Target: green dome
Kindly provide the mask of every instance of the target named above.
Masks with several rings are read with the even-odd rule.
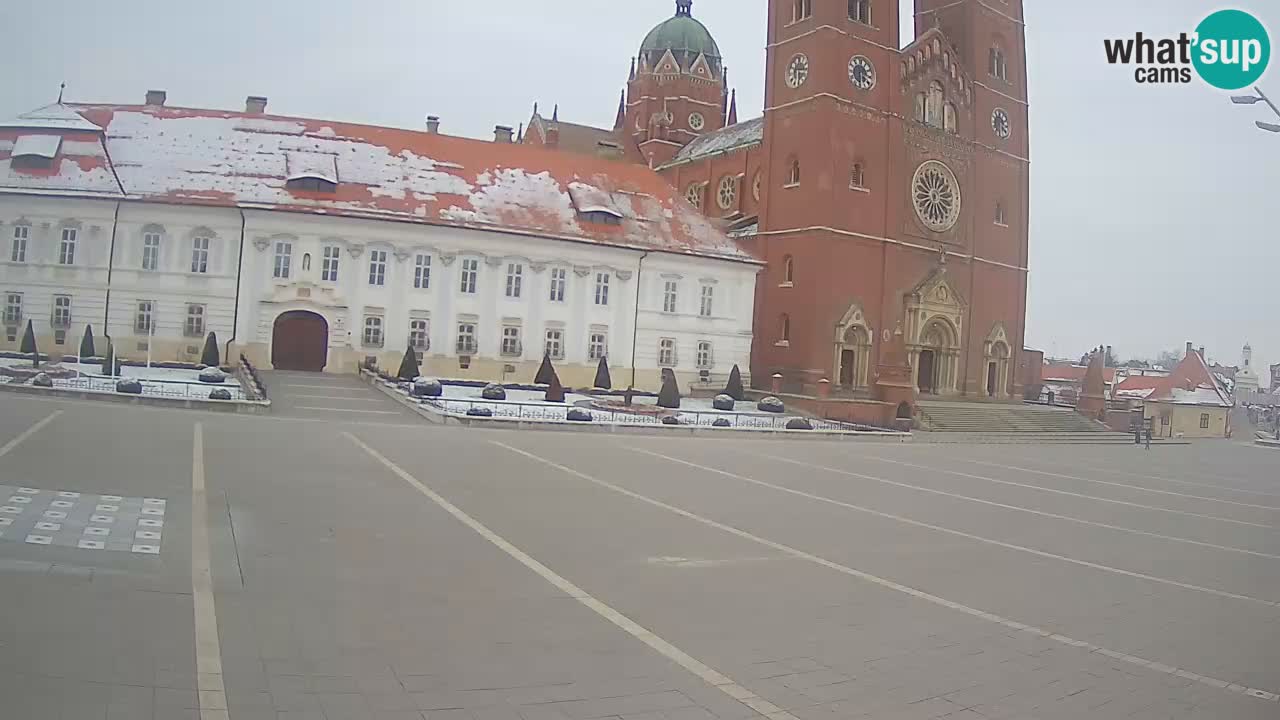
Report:
[[[691,16],[688,4],[677,2],[677,14],[661,23],[648,33],[641,46],[641,54],[657,51],[659,53],[671,49],[674,53],[687,52],[693,55],[704,54],[710,59],[720,59],[720,52],[718,46],[708,30],[702,23]]]

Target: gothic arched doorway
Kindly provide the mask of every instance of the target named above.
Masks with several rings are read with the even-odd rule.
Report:
[[[326,320],[321,316],[313,312],[299,310],[282,313],[274,322],[271,346],[271,361],[274,369],[281,370],[322,371],[327,363],[327,355],[329,330]]]
[[[959,351],[959,344],[957,334],[954,329],[945,319],[935,318],[926,325],[921,337],[921,346],[916,355],[916,370],[917,388],[923,394],[943,395],[954,391],[956,382]]]

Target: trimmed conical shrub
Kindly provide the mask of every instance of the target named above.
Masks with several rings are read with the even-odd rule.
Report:
[[[220,364],[220,359],[217,338],[215,333],[211,331],[208,334],[203,348],[200,363],[208,367],[218,367]]]
[[[91,325],[86,325],[80,346],[79,354],[81,358],[95,356],[94,340]]]
[[[611,378],[607,362],[606,357],[602,355],[599,360],[597,371],[593,385],[596,388],[608,390],[611,389]]]
[[[550,384],[552,379],[555,375],[555,371],[551,361],[549,353],[544,353],[544,358],[534,378],[534,384]]]
[[[103,375],[114,377],[118,375],[119,366],[119,362],[114,356],[115,353],[112,339],[108,337],[103,359],[102,368]]]
[[[22,338],[19,350],[23,353],[28,353],[32,355],[33,366],[39,366],[39,355],[32,323],[29,319]]]
[[[674,373],[669,368],[663,370],[663,384],[658,396],[657,405],[664,408],[673,409],[679,408],[681,403],[681,398]]]
[[[412,381],[420,375],[420,370],[415,350],[412,345],[410,340],[397,373],[398,378],[405,381]]]
[[[565,400],[565,391],[557,375],[553,370],[551,381],[544,397],[545,401],[550,402],[563,403]]]
[[[745,392],[739,367],[735,364],[732,369],[725,389],[723,394],[731,397],[736,401],[741,401],[745,400]]]

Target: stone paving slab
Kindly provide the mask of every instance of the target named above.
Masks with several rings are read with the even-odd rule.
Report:
[[[117,551],[148,555],[160,554],[167,499],[154,497],[132,497],[104,494],[91,494],[62,490],[49,490],[24,486],[0,485],[0,541],[24,542],[33,545],[48,545],[89,550]]]

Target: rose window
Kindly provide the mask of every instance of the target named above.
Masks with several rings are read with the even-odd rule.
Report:
[[[929,229],[936,232],[944,232],[953,228],[959,218],[961,201],[960,192],[955,176],[947,166],[940,162],[931,160],[924,163],[917,169],[912,184],[912,201],[916,212],[922,223]]]

